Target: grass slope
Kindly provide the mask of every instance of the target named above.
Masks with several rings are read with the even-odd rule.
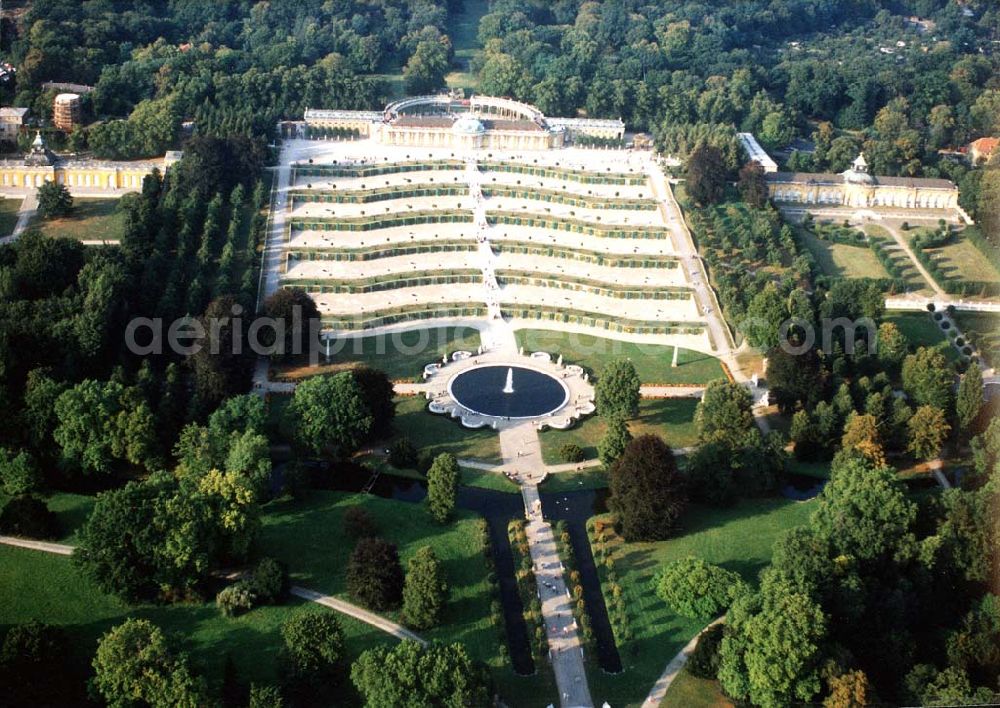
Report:
[[[683,519],[684,528],[677,537],[662,542],[626,544],[619,539],[609,544],[613,550],[620,584],[625,594],[634,639],[619,648],[625,668],[623,673],[612,676],[595,669],[589,672],[591,692],[597,701],[607,701],[615,706],[636,706],[640,704],[671,658],[703,627],[705,623],[680,617],[656,596],[653,590],[653,576],[664,563],[692,555],[739,573],[748,581],[754,582],[759,572],[769,563],[774,542],[784,531],[804,524],[815,506],[814,502],[799,503],[784,499],[770,498],[744,501],[726,510],[692,505]]]
[[[444,567],[451,590],[443,626],[424,633],[428,638],[464,642],[473,655],[486,661],[496,660],[495,634],[488,624],[490,595],[485,561],[479,547],[478,516],[462,513],[453,524],[442,526],[433,521],[424,509],[411,503],[388,500],[368,495],[315,491],[302,501],[283,500],[270,503],[264,510],[261,543],[265,553],[286,561],[296,582],[321,592],[346,597],[346,566],[355,542],[343,534],[343,515],[348,508],[359,506],[365,508],[377,522],[381,536],[397,545],[403,566],[424,545],[432,545]]]
[[[674,398],[670,399],[643,399],[640,404],[640,416],[635,420],[629,421],[629,428],[634,438],[644,434],[654,434],[661,437],[673,448],[687,447],[695,444],[697,435],[694,424],[694,415],[698,400],[691,398]],[[597,444],[606,432],[606,420],[599,416],[591,416],[567,431],[547,430],[539,434],[544,461],[548,464],[559,464],[565,462],[560,455],[561,447],[567,444],[577,444],[583,449],[587,459],[597,458]]]
[[[873,252],[868,247],[843,244],[822,240],[807,231],[801,234],[802,241],[811,253],[822,272],[830,277],[857,278],[887,278],[890,277]]]
[[[488,462],[501,463],[499,437],[496,432],[488,428],[473,430],[463,428],[459,422],[448,417],[431,414],[426,409],[426,401],[421,397],[397,398],[396,416],[394,422],[396,435],[385,443],[385,447],[390,447],[393,441],[401,437],[407,437],[420,449],[428,449],[435,455],[448,452],[460,458],[473,458]]]
[[[243,681],[271,683],[277,681],[276,662],[281,643],[280,626],[289,616],[302,611],[327,612],[324,608],[297,600],[283,606],[258,608],[237,618],[226,618],[210,603],[130,607],[113,597],[104,594],[77,571],[68,558],[18,548],[0,547],[0,632],[13,625],[34,619],[63,627],[70,636],[73,655],[71,664],[88,667],[100,635],[131,616],[150,620],[172,635],[189,654],[197,670],[206,677],[215,691],[220,689],[226,655],[231,656]],[[343,615],[337,614],[345,635],[349,661],[353,661],[364,649],[396,641],[389,635]],[[331,687],[329,704],[358,700],[349,686]]]
[[[491,593],[485,560],[480,548],[479,516],[461,512],[453,523],[443,526],[436,524],[422,507],[410,503],[387,500],[369,495],[313,491],[308,498],[298,502],[286,500],[271,503],[265,508],[261,542],[265,553],[288,561],[294,581],[326,593],[346,597],[346,565],[354,544],[342,534],[342,519],[345,511],[352,506],[362,506],[376,519],[381,536],[397,545],[403,566],[425,544],[433,547],[444,568],[450,592],[442,626],[421,633],[426,639],[464,643],[472,656],[485,662],[490,666],[500,691],[514,705],[545,704],[553,700],[552,682],[548,672],[542,671],[531,677],[519,677],[499,659],[496,629],[489,625]]]
[[[441,327],[437,328],[421,328],[385,335],[378,335],[353,339],[341,339],[332,344],[332,353],[329,364],[321,353],[319,366],[309,366],[306,355],[290,363],[274,366],[272,370],[272,378],[294,380],[325,373],[332,373],[360,365],[364,365],[384,371],[391,379],[411,381],[419,377],[425,365],[437,361],[457,350],[476,351],[481,342],[478,330],[462,327]]]
[[[125,224],[125,214],[117,210],[119,201],[115,199],[89,199],[75,198],[72,213],[67,217],[49,220],[43,220],[37,217],[33,222],[47,236],[55,238],[71,238],[81,240],[97,240],[117,242],[122,238]]]
[[[597,376],[608,361],[618,358],[628,358],[634,365],[641,381],[646,384],[691,385],[705,384],[712,380],[725,376],[719,361],[710,355],[681,348],[678,357],[678,367],[671,367],[675,347],[633,343],[581,334],[542,330],[518,330],[516,334],[518,346],[524,348],[525,352],[542,351],[549,352],[555,357],[562,355],[565,363],[581,365]]]

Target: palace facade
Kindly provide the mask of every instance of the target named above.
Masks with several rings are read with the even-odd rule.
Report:
[[[181,158],[181,152],[170,152],[162,158],[150,160],[126,161],[105,161],[85,159],[66,158],[56,155],[47,149],[39,133],[28,155],[22,159],[0,159],[0,191],[11,192],[35,190],[47,181],[66,185],[72,193],[111,193],[141,190],[143,179],[157,168],[161,173]]]
[[[863,154],[858,156],[850,169],[841,174],[823,173],[799,173],[777,172],[766,175],[769,195],[776,202],[800,204],[844,206],[858,208],[883,207],[911,209],[954,210],[958,208],[959,191],[956,185],[948,180],[938,179],[872,176]]]
[[[305,124],[310,130],[341,129],[356,131],[359,136],[372,138],[385,145],[466,149],[525,150],[546,150],[560,147],[578,136],[611,140],[623,140],[625,127],[621,120],[570,118],[547,118],[535,106],[505,98],[478,96],[468,99],[457,99],[447,94],[407,98],[391,103],[381,112],[306,109]]]

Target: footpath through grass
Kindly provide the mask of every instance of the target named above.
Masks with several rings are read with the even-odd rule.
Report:
[[[599,376],[602,368],[612,359],[627,358],[632,362],[641,381],[645,384],[688,385],[700,385],[725,376],[719,360],[709,355],[681,348],[678,354],[678,367],[671,367],[675,347],[669,346],[626,342],[577,333],[546,330],[518,330],[516,334],[518,346],[524,348],[525,352],[544,351],[552,354],[554,359],[561,355],[566,364],[578,364],[589,370],[591,376]]]
[[[214,691],[220,691],[227,654],[232,657],[242,682],[273,683],[277,681],[277,658],[281,646],[280,625],[297,612],[329,612],[322,607],[294,599],[285,605],[259,608],[235,618],[225,618],[212,602],[157,606],[149,605],[130,607],[113,597],[103,593],[75,569],[69,558],[24,549],[0,546],[0,628],[35,620],[62,626],[70,637],[72,656],[69,663],[86,675],[99,638],[102,634],[128,617],[149,619],[170,634],[190,656],[197,671],[206,677]],[[353,661],[362,651],[377,645],[395,643],[395,638],[344,615],[337,614],[345,635],[348,660]],[[358,699],[349,684],[330,688],[329,703],[350,705]]]
[[[595,701],[608,701],[612,706],[639,706],[669,661],[706,623],[678,616],[656,596],[653,587],[654,574],[667,562],[692,555],[739,573],[748,582],[756,583],[758,574],[770,561],[773,544],[782,533],[805,523],[815,507],[815,502],[800,503],[778,497],[743,501],[730,509],[717,509],[696,505],[691,507],[682,519],[683,528],[677,536],[666,541],[651,543],[626,543],[616,536],[608,544],[625,598],[633,639],[618,647],[626,670],[616,676],[608,675],[595,668],[589,671],[590,688]],[[606,598],[610,596],[606,584],[604,588]]]
[[[696,443],[697,435],[694,423],[694,415],[698,400],[693,398],[673,398],[669,399],[645,399],[640,402],[640,413],[638,418],[627,423],[634,438],[644,434],[654,434],[660,436],[673,448],[689,447]],[[547,430],[539,434],[545,464],[561,464],[566,462],[561,455],[561,448],[568,444],[576,444],[582,448],[587,459],[595,459],[597,455],[597,446],[607,429],[607,420],[599,416],[590,416],[567,431]]]
[[[496,632],[489,626],[490,592],[485,561],[480,545],[479,516],[461,512],[455,521],[447,525],[437,524],[422,505],[379,498],[371,495],[313,491],[302,501],[282,500],[272,502],[265,507],[260,545],[264,553],[286,561],[295,582],[324,593],[348,598],[346,591],[346,567],[355,542],[344,534],[343,515],[351,507],[363,507],[375,520],[381,537],[397,545],[404,570],[408,560],[423,545],[432,546],[443,565],[450,590],[450,596],[441,627],[423,633],[427,638],[464,642],[475,657],[496,664]]]
[[[419,379],[426,364],[441,360],[445,356],[459,350],[476,352],[481,342],[478,330],[468,327],[425,327],[405,331],[357,338],[345,338],[334,341],[331,345],[331,356],[328,362],[324,351],[320,353],[318,366],[310,366],[306,354],[286,364],[272,366],[272,378],[279,380],[297,380],[325,373],[332,373],[362,365],[382,370],[393,380],[413,381]]]
[[[543,705],[551,701],[551,680],[545,670],[532,677],[518,677],[500,658],[497,631],[490,623],[491,590],[486,563],[481,546],[480,516],[460,511],[452,523],[442,526],[433,521],[422,505],[379,498],[371,495],[315,491],[302,501],[280,500],[266,505],[260,544],[264,553],[287,561],[294,581],[319,591],[349,599],[346,593],[346,566],[355,542],[343,534],[343,515],[349,507],[360,506],[370,513],[377,523],[379,535],[397,546],[403,568],[419,548],[426,545],[432,546],[442,564],[450,591],[441,626],[420,634],[427,639],[463,643],[473,657],[489,664],[503,696],[523,706],[531,695]],[[398,621],[398,613],[387,613]]]

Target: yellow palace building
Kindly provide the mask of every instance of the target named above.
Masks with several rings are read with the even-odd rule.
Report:
[[[954,210],[958,208],[959,191],[956,185],[948,180],[940,179],[874,176],[870,172],[868,164],[863,155],[859,155],[850,169],[840,174],[822,174],[774,172],[765,175],[770,196],[775,202],[823,206],[880,207],[903,209]]]
[[[39,132],[34,140],[31,150],[24,159],[0,159],[0,191],[26,192],[36,189],[46,182],[53,181],[66,186],[73,194],[110,194],[141,190],[143,178],[157,169],[162,173],[180,158],[180,152],[171,152],[159,159],[131,161],[105,161],[86,159],[66,158],[56,155],[47,149]]]

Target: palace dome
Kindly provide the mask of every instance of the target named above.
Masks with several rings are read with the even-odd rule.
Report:
[[[452,131],[456,133],[465,134],[479,134],[485,132],[485,127],[481,121],[473,117],[466,116],[458,119],[452,126]]]

